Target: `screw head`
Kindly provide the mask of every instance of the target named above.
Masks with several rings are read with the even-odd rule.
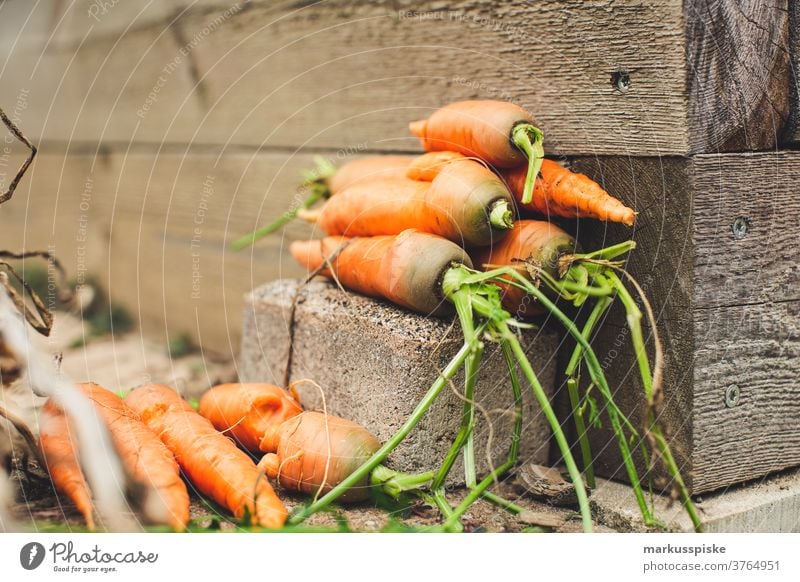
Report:
[[[617,91],[621,93],[625,93],[629,90],[631,86],[631,81],[629,71],[621,70],[612,73],[611,80],[611,84]]]
[[[740,400],[741,395],[741,391],[738,385],[732,384],[725,389],[725,403],[726,407],[731,408],[737,406]]]
[[[744,238],[749,230],[750,222],[748,218],[742,216],[735,218],[731,226],[734,238],[737,240],[740,240]]]

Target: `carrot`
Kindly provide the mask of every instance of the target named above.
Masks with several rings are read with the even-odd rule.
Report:
[[[318,224],[329,235],[354,236],[369,236],[397,234],[409,228],[438,235],[466,246],[484,246],[501,237],[513,224],[513,201],[506,187],[496,175],[482,164],[470,159],[460,157],[440,166],[430,182],[406,178],[385,178],[360,182],[339,193],[328,201],[316,217]]]
[[[43,408],[40,424],[39,442],[47,470],[56,489],[66,495],[74,504],[83,517],[89,529],[94,530],[95,526],[91,493],[80,466],[76,452],[77,448],[71,437],[71,431],[67,417],[57,405],[48,399]]]
[[[160,438],[173,453],[182,469],[198,490],[229,510],[239,519],[248,513],[256,524],[269,528],[279,528],[285,523],[287,511],[264,476],[257,468],[248,455],[236,447],[232,441],[218,432],[208,420],[201,416],[171,388],[163,385],[152,384],[135,389],[124,400]]]
[[[279,387],[268,384],[225,384],[216,386],[207,391],[200,400],[198,412],[209,420],[217,430],[224,431],[246,449],[252,452],[262,452],[261,441],[265,433],[270,426],[278,424],[302,412],[302,408],[291,394]]]
[[[326,493],[343,481],[374,454],[380,447],[379,441],[361,425],[348,420],[318,412],[306,411],[268,429],[264,436],[261,448],[267,453],[259,463],[259,467],[286,488],[308,493]],[[365,478],[350,487],[341,499],[350,502],[363,500],[369,497],[369,478]]]
[[[411,133],[420,138],[423,148],[427,151],[456,151],[469,156],[475,156],[498,168],[514,167],[523,163],[526,156],[528,160],[527,180],[524,190],[523,201],[529,204],[533,190],[533,184],[538,174],[544,154],[542,132],[536,127],[532,115],[520,107],[511,103],[491,100],[476,100],[452,103],[435,111],[428,119],[412,122],[409,126]]]
[[[290,209],[272,222],[232,242],[233,250],[240,250],[247,247],[292,221],[301,211],[309,209],[322,200],[326,199],[350,186],[374,179],[387,177],[402,178],[405,174],[405,170],[412,158],[408,156],[389,155],[368,157],[349,162],[337,169],[331,162],[321,157],[316,158],[317,168],[307,172],[303,185],[310,192],[303,202]]]
[[[473,250],[472,257],[475,264],[488,269],[505,266],[516,267],[525,271],[526,263],[530,263],[542,269],[556,280],[560,279],[559,260],[564,255],[574,254],[577,250],[577,244],[573,237],[558,227],[546,221],[519,220],[506,238],[490,248]],[[530,301],[524,291],[516,287],[498,283],[504,292],[503,303],[505,308],[519,316],[529,316],[541,314],[542,310],[538,304]]]
[[[383,155],[381,156],[371,156],[346,163],[337,169],[328,177],[322,180],[328,191],[328,198],[354,185],[382,178],[400,178],[405,177],[407,167],[414,157],[397,155]]]
[[[157,515],[163,516],[158,523],[166,523],[176,530],[184,530],[189,520],[189,496],[188,491],[180,475],[180,469],[174,456],[155,434],[140,420],[137,414],[114,393],[94,383],[85,383],[78,386],[93,403],[103,421],[109,429],[116,448],[129,474],[136,480],[153,489],[155,495],[147,500],[150,508]]]
[[[500,173],[522,209],[527,209],[541,214],[568,217],[587,217],[606,221],[619,222],[629,226],[633,225],[636,213],[620,201],[609,194],[598,184],[586,175],[575,173],[553,161],[544,159],[542,163],[539,179],[536,181],[531,202],[527,204],[522,202],[527,172],[524,166],[504,169]]]
[[[290,245],[290,251],[296,261],[312,272],[325,266],[327,258],[333,270],[323,269],[320,274],[330,277],[334,276],[346,287],[366,295],[385,298],[399,305],[424,314],[444,315],[452,312],[452,308],[445,300],[441,285],[444,274],[454,263],[472,266],[469,258],[460,246],[439,237],[414,230],[407,230],[397,235],[350,239],[343,237],[328,237],[322,240],[296,241]]]

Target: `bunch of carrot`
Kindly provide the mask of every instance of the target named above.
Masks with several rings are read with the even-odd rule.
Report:
[[[559,424],[510,327],[523,326],[506,309],[521,317],[546,311],[554,315],[578,343],[566,371],[586,480],[591,486],[594,480],[584,410],[594,403],[592,389],[601,396],[644,518],[649,525],[657,523],[646,501],[631,451],[632,442],[649,458],[646,440],[672,477],[684,504],[698,529],[700,524],[657,417],[655,406],[660,397],[661,349],[647,299],[616,259],[634,248],[633,241],[581,255],[572,236],[546,221],[518,220],[510,209],[509,198],[521,213],[593,218],[632,225],[636,214],[590,179],[543,158],[543,136],[528,113],[513,104],[485,101],[453,103],[409,127],[429,153],[418,157],[392,156],[365,158],[336,169],[325,162],[306,180],[312,194],[301,208],[291,210],[274,223],[234,243],[240,249],[298,216],[316,222],[329,236],[321,241],[294,242],[290,252],[311,272],[333,277],[345,286],[368,295],[382,297],[425,314],[442,314],[456,307],[466,343],[402,429],[352,477],[354,481],[373,469],[415,424],[457,368],[466,365],[465,407],[460,432],[431,486],[433,498],[452,527],[471,501],[483,495],[514,511],[514,505],[488,493],[486,488],[517,460],[514,446],[506,464],[477,484],[472,448],[474,376],[482,354],[481,334],[487,332],[502,345],[511,373],[512,387],[518,404],[520,387],[511,364],[516,358],[547,416],[576,488],[586,529],[591,527],[583,482]],[[648,406],[644,440],[618,407],[588,340],[606,308],[618,297],[625,308]],[[466,481],[473,491],[454,511],[447,503],[441,485],[459,451],[464,450]],[[628,278],[640,295],[653,325],[656,355],[652,372],[641,327],[642,313],[622,279]],[[592,298],[596,303],[582,330],[553,303],[558,297],[579,305]],[[331,502],[347,485],[347,481],[295,517],[300,519]],[[592,381],[584,395],[578,389],[582,361]],[[320,211],[307,210],[321,198],[327,200]],[[521,418],[513,436],[517,442]],[[486,272],[474,271],[473,262]]]
[[[646,523],[658,523],[646,501],[631,446],[662,461],[697,528],[700,524],[657,417],[662,363],[661,347],[648,301],[635,281],[624,271],[618,259],[636,246],[630,241],[584,254],[570,235],[548,221],[526,219],[525,214],[596,219],[633,225],[635,212],[603,190],[595,181],[543,158],[543,135],[528,112],[508,102],[466,101],[445,106],[426,119],[409,125],[428,153],[420,156],[379,156],[350,162],[338,169],[323,161],[305,180],[311,194],[304,204],[287,212],[275,222],[233,243],[235,248],[244,248],[297,216],[316,223],[328,236],[320,240],[294,242],[290,249],[295,259],[312,273],[335,278],[345,287],[427,314],[441,315],[456,310],[464,335],[465,345],[422,401],[406,425],[352,477],[352,481],[365,477],[411,429],[447,380],[462,366],[466,366],[465,406],[460,433],[431,484],[432,497],[453,527],[466,507],[481,494],[513,511],[515,505],[490,494],[486,488],[516,461],[516,449],[510,450],[508,461],[479,483],[474,472],[472,436],[475,418],[472,396],[476,388],[474,379],[483,348],[480,339],[487,334],[501,345],[508,361],[514,397],[518,402],[520,387],[511,364],[516,359],[547,416],[578,495],[586,529],[592,527],[582,476],[592,486],[594,479],[584,411],[595,403],[591,391],[602,399]],[[572,457],[566,438],[511,328],[525,326],[517,319],[544,312],[552,313],[577,343],[566,371],[583,464],[582,475]],[[624,306],[648,406],[644,438],[617,406],[589,340],[603,313],[617,297]],[[447,504],[441,485],[455,458],[463,450],[470,494],[455,510]],[[651,367],[641,326],[642,313],[627,284],[632,285],[646,307],[654,338],[655,358]],[[558,298],[578,306],[594,300],[590,316],[581,330],[556,304]],[[348,487],[347,481],[294,517],[299,520],[325,506]],[[584,366],[592,383],[581,395],[579,373]],[[320,210],[309,210],[319,200],[326,200]]]

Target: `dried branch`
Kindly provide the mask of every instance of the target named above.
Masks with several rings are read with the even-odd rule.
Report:
[[[128,504],[126,497],[128,479],[106,427],[100,423],[89,399],[71,382],[56,371],[49,356],[42,353],[31,342],[24,319],[6,292],[0,292],[0,336],[6,348],[18,361],[23,363],[29,385],[37,395],[49,397],[72,419],[74,424],[82,467],[93,492],[98,511],[110,529],[120,531],[130,531],[140,529],[130,515],[131,509]]]
[[[5,125],[13,135],[30,149],[30,153],[28,157],[17,172],[14,178],[10,183],[6,192],[0,195],[0,205],[11,199],[18,185],[28,168],[31,164],[37,152],[36,148],[25,136],[21,131],[8,117],[0,107],[0,117]]]

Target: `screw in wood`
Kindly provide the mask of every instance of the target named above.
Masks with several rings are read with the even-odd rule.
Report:
[[[611,78],[611,82],[612,86],[620,93],[626,93],[630,89],[631,83],[630,75],[627,71],[623,70],[619,70],[612,73]]]
[[[742,216],[735,218],[731,226],[734,238],[737,240],[743,239],[746,235],[750,226],[750,222],[748,218]]]
[[[728,386],[725,390],[725,404],[727,408],[731,408],[735,407],[740,402],[741,391],[737,384],[733,384]]]

